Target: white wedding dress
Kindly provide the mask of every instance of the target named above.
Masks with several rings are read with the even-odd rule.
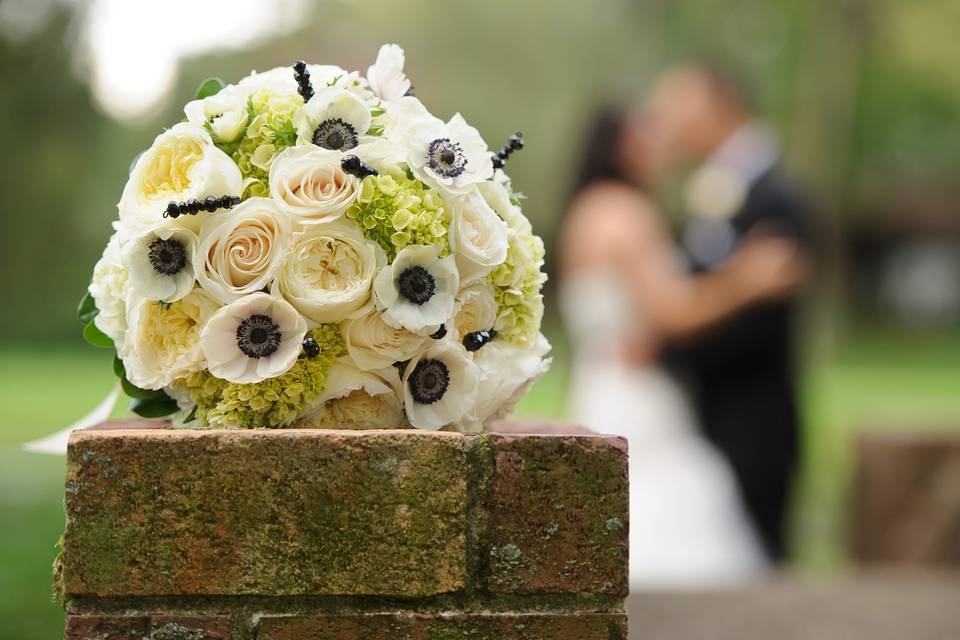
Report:
[[[625,436],[629,443],[630,499],[630,590],[712,588],[736,584],[761,575],[767,565],[761,546],[746,518],[730,467],[698,432],[689,404],[677,382],[656,365],[638,367],[624,363],[623,351],[628,336],[637,336],[642,321],[617,275],[611,272],[583,270],[567,275],[561,286],[561,304],[573,350],[571,417],[595,432]]]

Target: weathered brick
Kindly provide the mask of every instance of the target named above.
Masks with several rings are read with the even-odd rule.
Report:
[[[467,502],[465,442],[463,435],[427,432],[254,430],[249,431],[121,430],[77,432],[71,437],[67,465],[66,500],[67,521],[63,562],[65,595],[134,596],[161,595],[365,595],[419,597],[463,589],[466,575],[465,531]]]
[[[488,441],[496,470],[483,499],[489,518],[482,548],[487,590],[495,593],[534,594],[591,592],[623,597],[627,594],[628,524],[628,493],[627,448],[625,439],[617,437],[490,435]]]
[[[96,615],[82,615],[72,614],[67,616],[65,640],[232,640],[230,617],[217,615],[199,616],[142,615],[138,616]]]
[[[627,636],[626,616],[622,614],[472,614],[445,613],[429,615],[419,614],[387,614],[273,617],[267,616],[260,619],[257,630],[257,640],[304,640],[313,638],[327,640],[555,640],[625,640]]]

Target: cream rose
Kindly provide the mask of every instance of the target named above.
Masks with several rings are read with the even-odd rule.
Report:
[[[111,237],[100,259],[95,266],[92,280],[88,290],[93,297],[99,311],[94,320],[95,325],[106,335],[112,339],[118,349],[122,348],[127,327],[126,310],[126,301],[130,291],[129,274],[123,263],[123,255],[121,237],[119,231]]]
[[[193,263],[199,283],[222,303],[227,304],[247,294],[262,290],[269,285],[286,254],[292,237],[291,222],[272,200],[263,198],[250,198],[228,213],[215,215],[204,221],[200,231],[200,240]]]
[[[146,389],[159,389],[190,373],[202,370],[206,365],[204,356],[200,346],[200,333],[205,323],[220,305],[201,289],[195,289],[189,295],[168,305],[145,299],[133,304],[128,315],[129,330],[123,347],[118,352],[123,362],[128,380],[138,387]]]
[[[428,336],[422,336],[401,328],[394,327],[383,320],[383,310],[378,310],[357,319],[343,321],[342,332],[348,353],[359,368],[366,370],[374,370],[392,366],[394,363],[409,360],[433,339]]]
[[[450,245],[455,257],[460,273],[461,282],[465,284],[481,278],[505,260],[508,248],[507,237],[507,226],[487,203],[478,191],[474,190],[462,197],[455,199],[452,204],[452,216],[449,231]]]
[[[330,222],[340,218],[349,206],[355,201],[360,182],[358,178],[343,171],[341,164],[343,154],[311,145],[290,147],[277,156],[271,165],[269,178],[271,194],[280,208],[303,224]]]
[[[288,253],[277,274],[275,292],[284,298],[306,317],[316,323],[338,322],[361,310],[371,302],[371,288],[374,277],[386,263],[386,255],[377,243],[366,239],[354,223],[345,220],[327,224],[312,225],[295,235]]]
[[[341,359],[330,367],[326,381],[326,389],[319,399],[315,409],[311,411],[299,426],[303,428],[354,429],[387,429],[403,427],[406,423],[402,401],[398,393],[400,385],[399,374],[392,366],[377,372],[361,371],[346,359]]]
[[[183,109],[189,123],[203,127],[209,125],[209,129],[221,142],[228,143],[236,141],[244,132],[247,126],[249,117],[247,106],[247,93],[235,85],[229,85],[221,90],[216,94],[203,99],[190,101]]]
[[[178,124],[158,136],[151,147],[139,157],[132,170],[119,204],[120,222],[137,230],[153,226],[163,221],[163,212],[170,201],[200,200],[210,196],[240,195],[243,187],[240,170],[232,159],[215,146],[209,134],[203,127],[188,122]],[[203,213],[195,217],[198,221],[212,214]]]
[[[487,331],[493,328],[497,319],[498,307],[493,288],[488,282],[477,282],[462,289],[458,295],[452,324],[458,339],[462,341],[466,334],[479,331]]]

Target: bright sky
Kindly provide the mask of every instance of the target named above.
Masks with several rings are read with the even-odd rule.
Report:
[[[181,59],[216,49],[240,49],[259,39],[289,32],[297,27],[306,14],[307,0],[171,0],[145,1],[122,0],[92,0],[81,29],[81,41],[89,63],[92,89],[97,100],[108,114],[120,119],[133,118],[146,112],[160,103],[174,85]]]

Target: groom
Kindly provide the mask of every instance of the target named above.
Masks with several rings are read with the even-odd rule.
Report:
[[[710,270],[721,265],[745,236],[758,233],[775,234],[794,239],[803,254],[810,250],[810,221],[806,207],[778,168],[779,146],[773,134],[753,116],[742,91],[724,75],[706,66],[687,64],[668,68],[655,84],[644,113],[649,125],[649,149],[659,168],[674,169],[683,166],[694,168],[684,190],[687,223],[681,234],[682,248],[694,273]],[[731,464],[749,514],[771,559],[784,558],[788,503],[798,456],[798,421],[792,344],[795,300],[789,299],[751,308],[693,340],[669,348],[665,359],[688,384],[705,433]]]

